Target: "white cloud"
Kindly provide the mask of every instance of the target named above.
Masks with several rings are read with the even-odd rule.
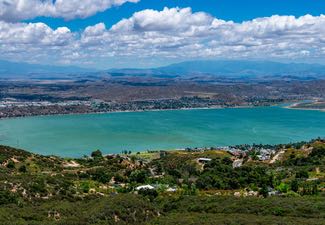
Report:
[[[132,17],[122,20],[110,28],[106,28],[103,22],[89,27],[80,33],[72,33],[68,28],[59,28],[54,30],[41,23],[33,24],[0,22],[0,54],[4,57],[13,58],[17,57],[27,60],[32,58],[50,62],[54,60],[73,63],[92,63],[96,65],[100,61],[114,61],[121,64],[124,59],[126,67],[128,62],[136,62],[142,59],[150,61],[154,59],[167,60],[173,59],[184,60],[196,58],[250,58],[301,59],[312,60],[325,58],[325,15],[315,16],[307,15],[297,18],[293,16],[274,16],[256,19],[239,23],[217,19],[204,12],[193,13],[190,8],[166,8],[161,11],[151,10],[146,10],[135,13]]]
[[[177,8],[165,8],[161,11],[151,10],[149,9],[137,12],[129,19],[124,19],[112,27],[111,31],[122,31],[126,32],[131,31],[137,31],[142,32],[149,31],[172,32],[179,31],[177,32],[187,31],[196,28],[210,26],[214,20],[214,18],[207,14],[202,12],[192,13],[191,8],[185,8],[181,9]]]
[[[43,23],[7,23],[0,20],[0,41],[1,45],[9,44],[14,46],[15,45],[23,46],[24,45],[33,45],[41,47],[44,46],[57,46],[68,45],[73,39],[73,34],[68,28],[64,27],[60,27],[55,30],[52,29]]]
[[[121,5],[127,2],[131,2],[135,3],[140,0],[54,0],[56,1],[50,0],[0,0],[0,20],[11,21],[16,21],[34,18],[39,16],[63,18],[69,20],[76,18],[84,18],[88,17],[112,7]]]
[[[211,57],[215,56],[226,57],[297,57],[305,56],[312,57],[320,57],[321,50],[324,45],[325,25],[325,15],[315,16],[308,15],[297,18],[293,16],[281,16],[275,15],[271,17],[259,18],[241,23],[235,23],[231,21],[226,21],[214,18],[208,14],[202,12],[193,14],[190,8],[181,9],[177,8],[170,9],[166,8],[162,11],[146,10],[136,13],[131,17],[121,21],[105,32],[102,39],[114,44],[115,51],[122,53],[127,50],[137,52],[139,56],[153,55],[184,58],[189,57]]]

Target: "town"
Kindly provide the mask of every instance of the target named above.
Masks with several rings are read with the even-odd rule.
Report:
[[[220,76],[206,81],[204,75],[199,79],[194,80],[186,78],[170,78],[166,79],[151,77],[141,77],[135,78],[112,76],[108,73],[105,77],[85,78],[74,78],[70,80],[24,80],[20,81],[12,80],[0,80],[0,118],[45,115],[99,113],[122,111],[135,111],[204,108],[254,107],[259,106],[269,106],[286,103],[299,102],[306,100],[315,100],[322,101],[325,97],[323,92],[325,85],[324,80],[302,80],[280,81],[269,78],[239,80],[235,79],[223,78],[224,82],[219,84]]]

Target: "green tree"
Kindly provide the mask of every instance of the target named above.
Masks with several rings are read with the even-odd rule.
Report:
[[[259,152],[255,150],[253,150],[249,152],[249,156],[250,156],[252,160],[258,160],[259,158],[258,159],[259,153]]]
[[[95,150],[97,151],[93,151],[91,154],[91,158],[92,157],[95,159],[101,159],[103,156],[101,151],[99,150]]]
[[[27,172],[27,169],[25,165],[21,165],[23,166],[20,166],[18,170],[20,171],[18,172],[25,173]]]
[[[3,205],[13,203],[17,203],[18,201],[17,195],[16,197],[13,193],[12,193],[8,191],[0,190],[0,205]]]
[[[309,175],[307,170],[300,170],[299,172],[298,170],[295,177],[298,178],[303,178],[307,179],[309,176]]]
[[[151,200],[149,201],[153,201],[158,195],[158,192],[154,189],[149,189],[143,188],[145,189],[141,189],[138,191],[138,195],[139,193],[140,195],[148,197]]]
[[[142,183],[144,183],[148,175],[147,171],[143,170],[136,170],[131,173],[129,178],[131,182]]]
[[[261,189],[259,190],[259,194],[266,198],[267,196],[268,198],[268,189],[266,185],[263,185]]]
[[[287,184],[283,183],[281,183],[277,188],[280,192],[285,193],[287,193],[289,189],[289,186]]]
[[[102,169],[97,169],[95,170],[90,172],[91,177],[92,175],[93,180],[99,181],[99,182],[103,183],[107,183],[111,180],[112,176],[112,175]]]
[[[291,190],[295,192],[298,192],[299,188],[299,184],[297,179],[294,179],[291,183]]]
[[[12,169],[16,168],[15,167],[15,163],[11,160],[9,160],[7,164],[7,168]]]

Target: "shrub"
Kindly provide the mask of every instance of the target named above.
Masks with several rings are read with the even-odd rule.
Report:
[[[283,183],[281,183],[277,188],[280,192],[285,193],[287,193],[289,189],[289,186],[287,184]]]
[[[99,150],[95,150],[97,151],[93,151],[91,154],[91,158],[92,157],[95,159],[101,159],[103,156],[101,151]]]
[[[20,166],[18,170],[20,171],[18,172],[25,173],[27,172],[27,169],[25,165],[21,165],[23,166]]]
[[[130,177],[129,177],[131,182],[142,183],[144,183],[148,175],[147,171],[143,170],[135,170],[137,171],[133,171],[130,175]]]
[[[138,192],[139,194],[143,196],[147,196],[151,201],[158,196],[158,192],[154,189],[140,189]]]
[[[301,170],[296,173],[296,178],[306,178],[307,180],[308,176],[309,178],[308,171],[304,170]]]
[[[6,191],[0,190],[0,205],[10,204],[13,203],[17,203],[18,201],[18,197],[12,193],[8,191]]]
[[[297,180],[298,179],[294,179],[291,183],[291,190],[295,192],[298,192],[299,188],[299,184]]]
[[[9,160],[7,164],[7,168],[12,169],[16,168],[15,167],[15,163],[11,160]]]

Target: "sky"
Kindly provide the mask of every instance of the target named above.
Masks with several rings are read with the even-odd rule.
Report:
[[[137,67],[138,68],[155,67],[188,60],[225,59],[269,60],[291,62],[325,63],[325,12],[325,0],[0,0],[0,60],[57,65],[73,65],[100,69]]]

